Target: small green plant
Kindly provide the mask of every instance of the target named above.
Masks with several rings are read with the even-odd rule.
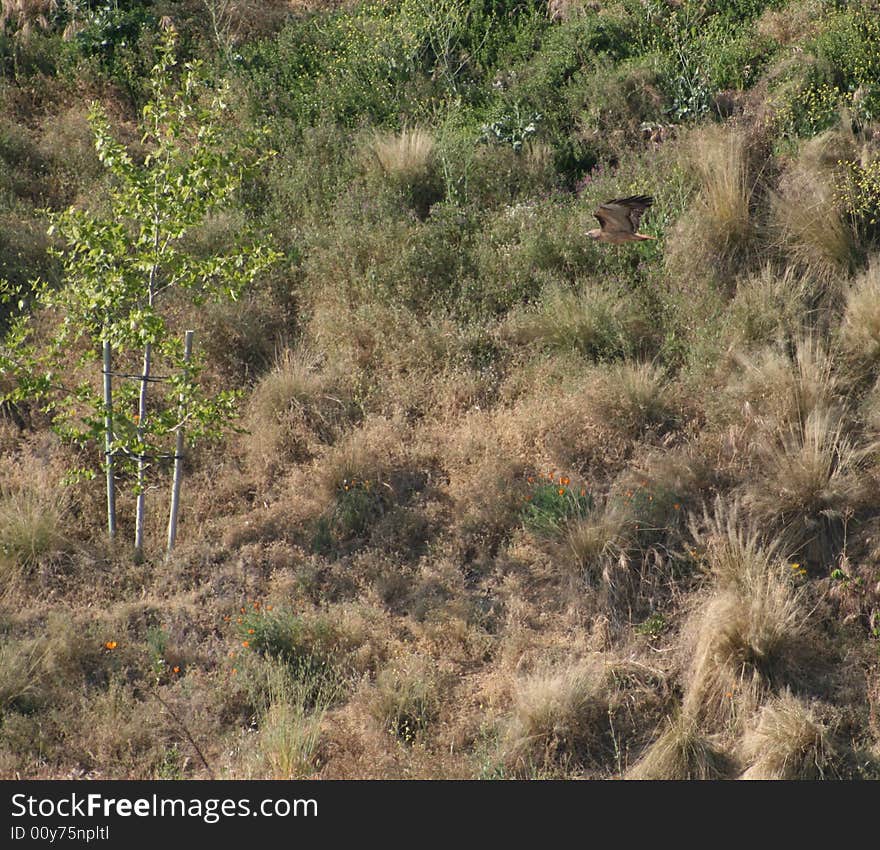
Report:
[[[287,611],[276,610],[256,602],[251,610],[244,608],[236,619],[236,629],[240,647],[265,659],[275,660],[285,665],[298,681],[308,681],[322,688],[329,683],[338,683],[342,676],[340,660],[342,637],[337,628],[326,618],[307,619]]]
[[[668,624],[664,616],[660,613],[655,613],[642,622],[634,626],[634,630],[639,634],[654,640],[660,637],[664,631],[668,628]]]
[[[389,668],[380,672],[376,681],[377,694],[372,707],[373,715],[385,730],[407,745],[411,745],[421,738],[431,723],[436,719],[439,707],[436,677],[427,665],[418,662],[409,668]]]
[[[334,500],[328,511],[318,519],[312,541],[314,551],[323,552],[331,551],[340,544],[354,539],[368,537],[372,527],[386,512],[389,500],[387,488],[370,479],[353,478],[344,478],[336,491]]]
[[[526,495],[522,511],[523,525],[531,532],[542,537],[551,537],[557,535],[570,520],[580,519],[586,516],[593,510],[594,504],[593,496],[585,486],[572,486],[570,476],[560,475],[557,479],[555,471],[537,479],[533,476],[528,477],[528,482],[531,487],[530,493]]]
[[[518,152],[522,150],[524,143],[537,134],[539,125],[543,117],[538,111],[522,115],[517,107],[512,114],[507,113],[491,123],[483,125],[481,129],[483,141],[503,145],[509,145],[514,151]]]

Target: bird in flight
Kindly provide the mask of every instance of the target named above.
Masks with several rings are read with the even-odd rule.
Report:
[[[653,197],[645,195],[636,195],[629,197],[611,200],[600,205],[594,214],[600,223],[600,227],[588,231],[587,236],[595,240],[616,244],[633,241],[651,240],[656,238],[638,232],[639,221],[645,210],[653,204]]]

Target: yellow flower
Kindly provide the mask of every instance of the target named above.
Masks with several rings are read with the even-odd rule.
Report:
[[[118,645],[115,640],[111,640],[104,643],[105,649],[111,651],[116,649]]]

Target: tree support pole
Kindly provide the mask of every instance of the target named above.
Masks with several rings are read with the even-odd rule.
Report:
[[[113,446],[112,376],[111,372],[112,362],[111,343],[107,340],[103,340],[103,380],[105,419],[104,423],[105,431],[105,460],[107,503],[108,535],[111,540],[115,539],[116,531],[115,488]]]

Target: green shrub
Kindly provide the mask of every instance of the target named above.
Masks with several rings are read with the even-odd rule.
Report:
[[[254,610],[245,610],[236,622],[236,629],[242,648],[259,655],[265,659],[278,661],[286,666],[294,677],[303,682],[308,681],[314,685],[316,694],[329,682],[338,682],[341,677],[341,670],[345,647],[345,639],[339,629],[325,617],[307,618],[282,610],[269,610],[262,607]]]
[[[533,475],[529,480],[530,488],[522,507],[522,518],[525,528],[538,536],[551,537],[558,535],[570,521],[583,519],[594,509],[594,497],[584,486],[572,485],[570,477],[562,476],[556,478],[555,473],[549,473],[546,479],[542,477],[536,480]]]

